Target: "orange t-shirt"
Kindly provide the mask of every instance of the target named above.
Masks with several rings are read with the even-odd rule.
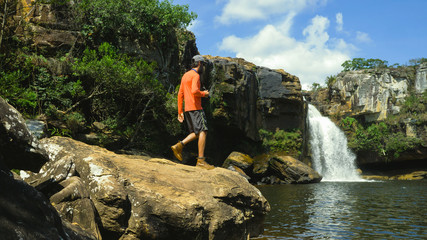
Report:
[[[201,97],[205,97],[205,93],[200,90],[200,75],[193,69],[184,74],[182,78],[181,83],[178,94],[178,114],[183,113],[183,100],[185,104],[185,111],[202,110],[201,101]]]

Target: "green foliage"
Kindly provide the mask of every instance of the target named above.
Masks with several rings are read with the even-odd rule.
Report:
[[[80,113],[76,112],[72,112],[72,113],[65,115],[64,118],[66,124],[68,129],[71,131],[72,135],[74,135],[83,129],[85,129],[84,128],[86,124],[86,120],[84,116]]]
[[[20,111],[27,112],[32,112],[35,108],[37,104],[36,99],[36,93],[31,89],[22,86],[25,84],[24,81],[29,75],[19,70],[16,71],[8,72],[0,72],[0,96],[14,106]]]
[[[71,131],[68,129],[59,129],[54,127],[50,129],[49,130],[50,136],[58,136],[67,137],[71,137]]]
[[[165,94],[163,87],[154,77],[155,62],[150,64],[142,60],[134,60],[124,54],[119,54],[117,50],[108,43],[104,43],[96,50],[85,49],[82,58],[76,60],[73,66],[74,74],[83,84],[94,97],[92,101],[92,115],[99,121],[105,120],[109,117],[114,116],[118,118],[127,118],[127,116],[135,116],[136,112],[142,112],[146,104],[153,95],[160,97]],[[129,122],[122,122],[126,125]],[[135,123],[135,118],[131,120]]]
[[[402,152],[418,147],[422,142],[421,140],[411,137],[407,137],[400,131],[393,131],[390,125],[383,122],[378,123],[374,123],[366,127],[365,127],[358,123],[356,119],[348,117],[341,120],[340,125],[345,132],[349,140],[348,142],[348,146],[357,152],[371,152],[377,154],[377,156],[387,161],[389,160],[398,158]]]
[[[89,108],[90,115],[93,121],[99,121],[104,123],[113,133],[118,135],[133,144],[138,144],[138,147],[150,148],[151,151],[159,150],[159,146],[150,146],[150,141],[154,141],[155,135],[164,135],[166,134],[177,135],[182,132],[180,123],[176,120],[177,115],[176,94],[171,94],[166,91],[163,86],[155,77],[155,73],[156,63],[148,63],[141,59],[132,58],[125,54],[119,53],[116,48],[107,43],[102,43],[97,50],[86,49],[83,53],[82,59],[77,59],[73,65],[74,76],[80,80],[88,93],[90,97]]]
[[[398,158],[402,152],[413,149],[417,147],[422,144],[422,140],[415,138],[410,137],[406,137],[402,132],[396,132],[398,133],[393,133],[388,137],[384,139],[385,151],[386,153],[394,158]]]
[[[71,103],[85,94],[80,81],[69,80],[67,76],[56,76],[49,71],[45,66],[47,60],[42,56],[31,54],[31,55],[20,53],[15,59],[13,63],[14,67],[8,72],[0,71],[0,95],[21,112],[25,115],[35,115],[37,109],[39,114],[43,113],[50,105],[54,105],[60,109],[65,109],[71,106]]]
[[[427,62],[427,58],[416,58],[418,59],[413,59],[409,60],[409,65],[412,66],[417,66],[423,63],[426,63]]]
[[[427,108],[427,91],[423,91],[425,92],[421,95],[418,95],[413,93],[406,97],[405,96],[405,100],[403,103],[401,111],[404,113],[418,114],[425,113],[425,112]]]
[[[341,66],[344,68],[343,71],[351,71],[365,69],[381,68],[385,68],[388,66],[388,62],[383,60],[377,59],[353,58],[355,59],[345,61]]]
[[[169,115],[171,119],[166,119],[165,124],[167,132],[174,136],[180,135],[180,134],[184,133],[182,126],[179,121],[176,120],[177,116],[178,109],[177,108],[177,93],[179,89],[178,85],[173,94],[167,93],[166,96],[165,107],[167,114],[168,117]]]
[[[328,76],[326,79],[326,84],[329,88],[330,87],[336,82],[337,78],[337,76],[331,75],[332,76]]]
[[[349,117],[345,117],[347,118],[342,119],[340,123],[340,127],[345,131],[353,131],[357,129],[357,120],[355,118]]]
[[[297,156],[301,154],[302,140],[303,142],[301,130],[297,129],[289,132],[283,130],[277,129],[274,133],[260,128],[259,133],[263,142],[262,143],[263,147],[268,151],[273,152],[285,152],[288,154],[296,155]]]
[[[185,28],[197,15],[192,12],[188,13],[188,5],[175,5],[171,2],[167,0],[162,1],[156,0],[125,0],[121,1],[109,0],[82,0],[76,2],[75,9],[77,21],[82,25],[84,35],[99,42],[107,41],[115,44],[119,42],[120,37],[126,37],[127,39],[140,40],[146,43],[150,43],[155,41],[162,45],[168,44],[168,39],[171,33],[177,28]]]
[[[315,92],[316,91],[318,91],[321,87],[319,83],[313,83],[312,86],[311,90]]]

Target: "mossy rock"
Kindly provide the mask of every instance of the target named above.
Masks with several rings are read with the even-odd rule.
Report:
[[[245,170],[249,168],[253,165],[254,161],[249,155],[238,152],[232,152],[227,158],[224,162],[222,167],[227,168],[228,168],[231,166],[235,166],[243,170]]]

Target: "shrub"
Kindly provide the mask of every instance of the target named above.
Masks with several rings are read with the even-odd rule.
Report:
[[[343,71],[350,71],[366,69],[381,68],[385,68],[388,66],[388,62],[383,60],[377,59],[354,58],[353,58],[352,60],[348,60],[344,62],[341,66],[344,68]]]
[[[332,76],[328,76],[326,79],[326,84],[329,88],[330,87],[336,82],[337,78],[337,76],[331,75]]]
[[[411,137],[408,137],[398,129],[392,129],[391,126],[383,122],[370,124],[371,125],[365,127],[358,123],[356,119],[348,117],[341,120],[340,126],[345,132],[348,138],[348,146],[356,152],[371,152],[377,154],[377,156],[387,161],[389,160],[398,158],[402,152],[412,149],[414,149],[422,144],[422,140]]]
[[[261,137],[263,146],[267,151],[274,152],[285,152],[292,155],[299,156],[301,153],[302,141],[303,143],[301,131],[298,129],[293,130],[288,132],[283,130],[277,129],[274,133],[260,128],[259,133]]]

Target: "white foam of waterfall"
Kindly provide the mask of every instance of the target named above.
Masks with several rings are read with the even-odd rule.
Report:
[[[309,104],[308,116],[310,137],[310,142],[312,153],[312,158],[314,169],[320,173],[323,177],[323,181],[363,181],[357,171],[355,163],[355,156],[348,148],[347,143],[347,139],[343,131],[336,126],[329,118],[322,116],[320,112],[312,105]]]

